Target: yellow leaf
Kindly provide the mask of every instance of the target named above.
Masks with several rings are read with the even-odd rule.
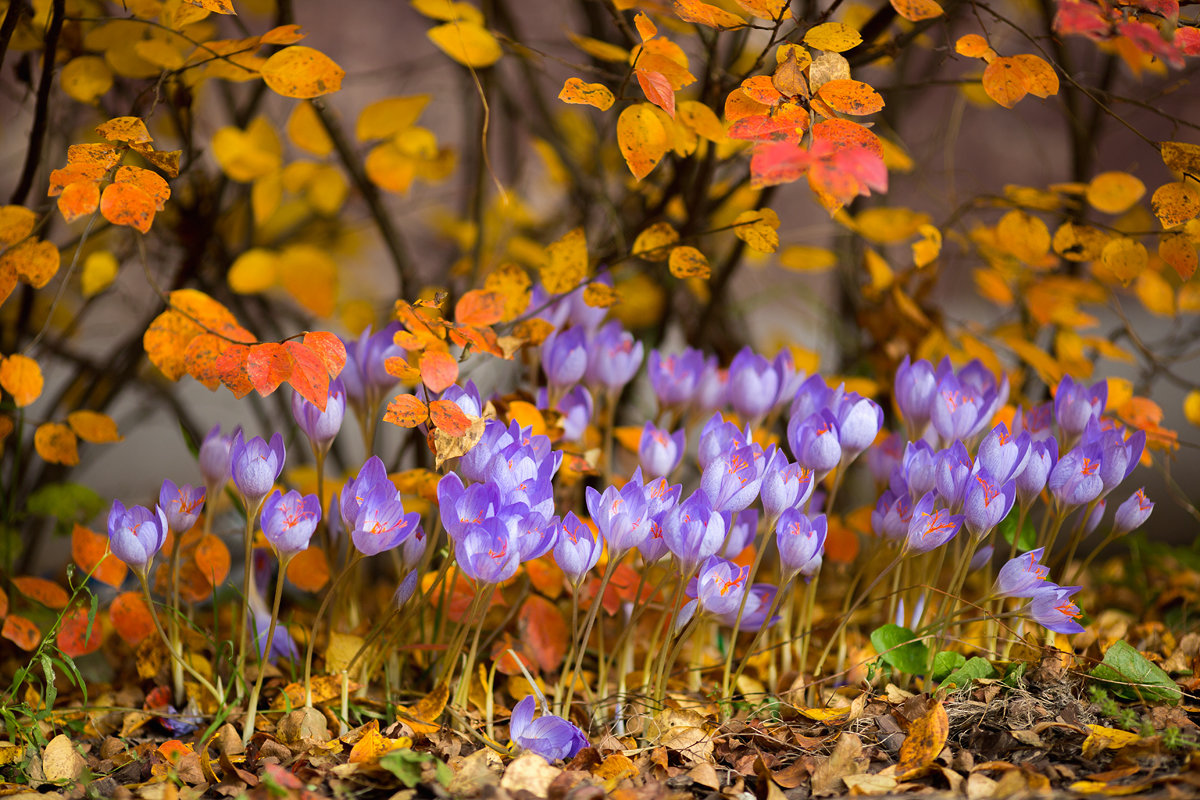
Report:
[[[1200,145],[1178,142],[1160,142],[1161,153],[1164,163],[1171,170],[1181,173],[1188,173],[1194,177],[1200,176]]]
[[[81,276],[81,291],[84,297],[90,297],[103,291],[110,286],[117,276],[119,267],[118,261],[110,251],[97,251],[88,255],[84,261]]]
[[[455,0],[410,0],[411,6],[419,13],[430,18],[445,21],[463,20],[480,24],[484,21],[483,15],[477,8],[466,2],[459,2]]]
[[[505,298],[505,306],[501,321],[506,322],[511,321],[524,312],[528,306],[531,292],[531,281],[524,269],[514,263],[504,263],[489,273],[484,283],[485,291],[500,293]]]
[[[1057,74],[1049,63],[1040,57],[1032,54],[1019,54],[1012,57],[1015,62],[1025,71],[1025,87],[1030,94],[1043,99],[1058,93],[1060,84]]]
[[[282,183],[282,174],[278,171],[273,171],[254,180],[251,189],[251,206],[255,225],[262,226],[273,216],[278,209],[282,199],[283,190]]]
[[[608,308],[619,300],[619,295],[614,289],[606,284],[598,283],[591,283],[584,289],[583,296],[584,303],[592,307]]]
[[[1146,188],[1142,181],[1129,173],[1113,171],[1097,175],[1088,185],[1086,193],[1087,200],[1095,209],[1108,214],[1120,214],[1132,207],[1145,194]]]
[[[723,9],[697,0],[674,0],[674,10],[679,19],[717,29],[728,29],[737,28],[745,25],[746,21],[739,16]]]
[[[6,248],[28,237],[33,231],[37,215],[26,207],[14,205],[0,206],[0,248]]]
[[[900,749],[896,766],[896,778],[900,780],[908,780],[922,775],[940,754],[947,740],[949,729],[948,715],[940,701],[933,704],[925,714],[909,726],[908,734]]]
[[[1180,182],[1164,184],[1155,191],[1151,199],[1151,208],[1164,228],[1170,228],[1184,223],[1200,214],[1200,192],[1187,183]]]
[[[977,290],[981,296],[991,301],[998,306],[1007,307],[1012,305],[1014,301],[1013,291],[1002,273],[994,269],[974,269],[973,276]]]
[[[0,364],[0,386],[12,395],[16,406],[25,407],[35,401],[42,393],[44,382],[40,366],[35,360],[21,354],[13,354],[4,359]]]
[[[922,224],[918,229],[923,238],[912,245],[912,249],[915,267],[922,268],[933,262],[939,255],[942,245],[942,236],[940,231],[934,226],[930,224]]]
[[[325,653],[325,667],[327,672],[334,673],[340,672],[348,667],[354,656],[364,643],[364,639],[357,635],[342,633],[334,631],[329,634],[329,641]]]
[[[670,273],[677,278],[696,278],[707,279],[712,274],[707,259],[698,249],[688,246],[681,246],[673,249],[669,255],[668,264]]]
[[[851,709],[847,706],[842,708],[796,708],[795,710],[801,715],[809,719],[820,722],[827,722],[840,719],[849,715]]]
[[[119,434],[116,422],[106,414],[88,410],[79,410],[69,413],[67,420],[70,428],[79,438],[91,443],[108,443],[121,441],[125,438]]]
[[[994,53],[983,36],[976,34],[968,34],[959,38],[956,43],[955,49],[958,54],[973,58],[984,58],[990,53]]]
[[[629,51],[616,45],[589,37],[567,32],[567,38],[581,51],[599,60],[620,63],[629,61]]]
[[[840,113],[859,116],[876,113],[884,107],[884,101],[877,91],[868,84],[851,79],[837,79],[824,82],[817,91],[821,100]]]
[[[261,75],[268,88],[285,97],[305,99],[322,96],[339,90],[345,71],[324,53],[306,46],[294,45],[284,48],[268,58],[261,68]]]
[[[412,741],[410,737],[400,737],[393,739],[386,738],[378,731],[378,720],[373,720],[363,727],[362,736],[353,746],[348,757],[348,763],[356,763],[373,764],[377,763],[381,757],[394,750],[407,748],[411,747]]]
[[[1125,237],[1119,237],[1112,240],[1106,244],[1101,253],[1101,263],[1114,276],[1123,283],[1127,284],[1138,276],[1148,263],[1148,254],[1146,248],[1138,241]]]
[[[212,153],[223,171],[233,180],[248,183],[279,169],[282,162],[282,145],[272,125],[263,116],[254,119],[244,131],[231,126],[221,128],[214,134],[212,142]]]
[[[640,181],[648,175],[671,148],[673,138],[668,127],[669,120],[664,113],[649,103],[639,103],[628,107],[622,111],[617,124],[617,140],[623,156],[636,180]]]
[[[653,22],[645,13],[639,12],[634,16],[634,24],[639,36],[640,40],[644,42],[656,36],[658,32],[657,26]]]
[[[388,138],[414,125],[431,99],[427,93],[418,95],[390,97],[371,103],[360,112],[356,122],[355,135],[361,141]]]
[[[339,168],[331,164],[322,164],[314,173],[306,188],[305,197],[309,204],[316,212],[325,216],[335,216],[344,203],[349,191],[349,185],[345,176]]]
[[[901,207],[881,207],[867,209],[857,215],[853,221],[859,233],[871,241],[880,244],[892,244],[902,242],[916,235],[921,225],[931,223],[932,219],[928,214]]]
[[[816,49],[832,52],[843,52],[857,46],[863,41],[861,34],[856,30],[843,22],[826,22],[812,27],[806,32],[803,40],[805,44]]]
[[[720,143],[726,140],[725,130],[715,112],[707,106],[696,100],[678,101],[676,111],[676,119],[700,136],[715,143]]]
[[[20,278],[34,288],[43,288],[58,271],[60,264],[60,253],[52,243],[43,240],[27,239],[21,243],[4,251],[0,256],[0,269],[6,270],[11,269]]]
[[[806,245],[791,245],[780,251],[778,259],[781,266],[788,269],[803,272],[828,270],[837,264],[837,256],[829,249]]]
[[[185,0],[188,4],[199,7],[214,13],[229,15],[237,15],[233,7],[232,0]]]
[[[1053,237],[1052,244],[1055,252],[1068,261],[1081,262],[1094,261],[1100,258],[1101,252],[1111,237],[1106,233],[1090,226],[1067,222],[1057,229]]]
[[[768,208],[758,210],[749,210],[741,213],[734,220],[734,231],[736,236],[747,244],[753,250],[763,253],[774,253],[779,245],[778,229],[780,222],[778,215],[772,210]]]
[[[748,13],[760,19],[775,20],[781,19],[789,4],[790,0],[736,0],[737,4]]]
[[[1170,285],[1159,273],[1145,268],[1138,276],[1134,287],[1135,293],[1147,310],[1156,315],[1170,317],[1174,316],[1176,312],[1174,291]]]
[[[78,465],[79,461],[76,436],[67,425],[52,422],[40,425],[35,432],[34,442],[36,451],[45,461],[70,466]]]
[[[1047,226],[1041,219],[1017,208],[1006,213],[997,224],[996,231],[997,243],[1008,252],[1027,264],[1035,265],[1049,252],[1051,237]]]
[[[498,61],[503,54],[502,48],[496,38],[479,23],[463,21],[447,23],[430,29],[426,34],[434,44],[451,58],[462,65],[474,68],[489,67]]]
[[[999,57],[990,62],[985,69],[982,78],[982,85],[987,95],[997,103],[1007,108],[1011,108],[1029,92],[1029,76],[1023,66],[1012,57]]]
[[[171,42],[160,39],[150,39],[136,42],[133,47],[136,54],[146,61],[158,67],[169,70],[175,70],[183,67],[186,62],[185,57],[178,47]]]
[[[1141,740],[1140,734],[1113,728],[1088,723],[1087,727],[1090,732],[1081,747],[1086,758],[1093,759],[1106,749],[1118,750]]]
[[[263,248],[254,248],[244,252],[238,256],[230,268],[227,277],[228,284],[233,291],[240,294],[253,294],[264,291],[275,284],[279,274],[280,258],[276,252]]]
[[[402,194],[407,193],[417,173],[417,161],[401,149],[395,141],[387,141],[373,148],[367,155],[364,165],[367,176],[373,183],[387,191]]]
[[[605,112],[614,103],[614,97],[611,91],[603,84],[595,83],[587,83],[576,77],[571,77],[566,80],[557,98],[566,103],[589,105]]]
[[[944,13],[942,7],[934,0],[890,0],[891,4],[899,15],[910,22],[917,22],[938,17]]]
[[[572,290],[588,277],[589,269],[586,238],[583,228],[575,228],[546,248],[546,262],[541,269],[542,282],[548,294],[559,294]]]
[[[656,222],[649,226],[639,233],[634,242],[632,249],[632,254],[647,261],[657,262],[666,261],[670,254],[669,248],[679,241],[679,235],[675,228],[666,222]]]
[[[62,68],[60,79],[63,90],[69,97],[84,103],[92,104],[101,96],[108,92],[113,84],[113,76],[104,60],[97,56],[79,56],[70,61]]]
[[[1186,419],[1194,426],[1200,427],[1200,390],[1192,390],[1186,397],[1183,404],[1183,408]]]
[[[894,272],[884,258],[872,248],[868,248],[864,255],[864,263],[871,281],[864,292],[868,297],[875,298],[880,297],[882,293],[894,285]]]
[[[811,54],[808,49],[800,45],[792,43],[782,43],[776,50],[775,54],[777,66],[782,64],[790,58],[794,58],[798,69],[802,70],[808,67],[813,61]]]
[[[310,103],[300,102],[294,107],[286,125],[286,132],[289,139],[295,146],[318,157],[324,157],[333,151],[333,144],[319,117]]]
[[[319,317],[331,317],[336,307],[338,275],[337,265],[326,251],[313,245],[299,244],[287,247],[279,255],[279,264],[283,266],[279,271],[279,281],[283,287],[299,304]]]
[[[1027,341],[1021,333],[1010,337],[1005,337],[1006,344],[1024,361],[1034,368],[1041,380],[1048,385],[1057,385],[1064,373],[1062,366],[1043,349]]]
[[[893,142],[889,139],[881,137],[879,140],[883,148],[883,158],[884,164],[889,172],[896,172],[909,173],[914,169],[915,163],[909,154],[898,144]]]

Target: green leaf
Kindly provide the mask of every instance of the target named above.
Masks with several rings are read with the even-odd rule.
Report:
[[[83,485],[71,483],[47,484],[35,492],[28,499],[26,507],[30,514],[51,517],[57,520],[55,530],[57,534],[65,536],[70,534],[74,524],[78,522],[84,524],[103,510],[105,503],[95,491]]]
[[[909,674],[923,674],[929,665],[929,651],[925,643],[917,640],[917,635],[910,630],[901,626],[889,623],[874,630],[870,636],[871,642],[883,661],[901,672]]]
[[[1020,552],[1032,550],[1036,545],[1037,533],[1032,521],[1026,516],[1017,547]],[[999,528],[1006,542],[1011,545],[1013,541],[1017,525],[1019,514],[1009,513],[999,524]]]
[[[967,659],[961,654],[954,651],[940,651],[935,655],[933,663],[933,671],[932,676],[934,680],[941,681],[947,676],[964,665]]]
[[[990,662],[980,657],[972,657],[948,675],[943,681],[943,685],[954,685],[960,687],[968,685],[975,680],[995,677],[996,672]]]
[[[1104,682],[1108,690],[1127,699],[1149,702],[1161,701],[1170,704],[1178,704],[1183,693],[1167,673],[1144,657],[1138,650],[1124,641],[1118,641],[1108,649],[1101,664],[1090,673],[1094,679]]]
[[[408,749],[399,749],[390,752],[383,756],[379,761],[380,766],[391,772],[408,788],[414,788],[421,781],[422,764],[430,758],[429,754],[419,752]]]
[[[1002,680],[1004,684],[1012,688],[1017,688],[1027,669],[1027,662],[1014,662],[1008,667]]]

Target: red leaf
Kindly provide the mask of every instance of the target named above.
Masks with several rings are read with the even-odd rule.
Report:
[[[224,351],[216,363],[216,369],[220,377],[220,381],[239,399],[249,394],[253,389],[246,368],[246,363],[250,347],[242,344],[231,344]]]
[[[465,435],[471,424],[471,420],[456,403],[448,400],[437,400],[429,403],[429,417],[435,427],[452,437],[459,437]]]
[[[455,307],[455,320],[462,325],[485,326],[494,324],[502,319],[505,309],[505,296],[498,292],[473,290],[464,294]]]
[[[62,609],[66,607],[69,601],[69,596],[63,587],[53,581],[32,576],[19,576],[13,578],[12,582],[22,594],[52,609]]]
[[[797,144],[790,142],[780,142],[760,145],[756,147],[752,156],[750,169],[752,185],[756,187],[776,185],[795,181],[807,171],[812,159],[808,152]]]
[[[323,412],[328,400],[330,376],[326,364],[316,352],[304,344],[293,340],[285,342],[284,346],[293,359],[292,373],[288,378],[288,383],[302,396]]]
[[[425,422],[429,417],[429,409],[420,399],[410,394],[397,395],[389,404],[384,415],[384,420],[405,428],[415,427]]]
[[[669,81],[662,73],[640,68],[636,68],[635,71],[639,84],[648,100],[660,108],[674,119],[675,113],[675,96]]]
[[[541,670],[548,673],[555,671],[562,664],[568,645],[568,625],[558,607],[550,601],[538,595],[530,595],[525,601],[519,614],[518,623],[522,632],[522,639],[532,652]]]
[[[150,230],[156,210],[156,201],[146,192],[133,183],[110,183],[103,191],[100,201],[100,210],[105,219],[115,225],[132,227],[144,234]]]
[[[79,607],[69,611],[64,615],[57,634],[57,644],[60,650],[69,656],[75,658],[95,652],[102,646],[104,638],[102,625],[98,619],[92,619],[89,632],[89,616],[88,609]]]
[[[293,357],[286,347],[277,343],[264,343],[251,346],[245,358],[245,369],[251,385],[263,396],[268,396],[282,383],[290,378],[293,368]]]
[[[11,641],[25,651],[33,651],[41,640],[41,633],[35,623],[22,616],[11,614],[4,619],[3,625],[0,629],[0,636]]]
[[[779,110],[771,114],[753,115],[741,118],[731,125],[728,134],[730,138],[757,141],[786,141],[799,144],[801,138],[809,126],[810,116],[804,108],[796,104],[787,103],[781,106]]]
[[[834,118],[821,121],[813,126],[812,132],[814,141],[826,140],[840,148],[856,146],[864,147],[876,154],[882,159],[883,155],[883,147],[879,137],[863,125],[847,120]]]
[[[1059,0],[1053,26],[1056,33],[1082,35],[1097,41],[1109,33],[1111,23],[1103,14],[1098,6],[1089,2],[1077,2],[1073,0]]]
[[[155,632],[155,624],[142,593],[137,591],[130,591],[117,596],[112,602],[109,611],[110,617],[118,633],[124,641],[135,646]]]
[[[108,552],[108,537],[85,528],[76,523],[72,535],[72,555],[75,562],[85,573],[90,573],[92,578],[115,588],[119,588],[127,575],[128,567],[114,555]]]
[[[345,346],[341,339],[334,334],[322,331],[306,333],[303,339],[303,344],[316,353],[324,363],[331,378],[336,378],[341,372],[345,365],[347,357]]]
[[[442,392],[456,381],[458,376],[458,363],[448,352],[441,350],[428,350],[422,354],[419,365],[422,381],[432,391],[438,393]]]

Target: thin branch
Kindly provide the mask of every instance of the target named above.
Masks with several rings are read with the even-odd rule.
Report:
[[[65,0],[54,0],[45,39],[45,48],[35,105],[34,120],[30,135],[30,141],[20,179],[10,198],[10,205],[24,205],[33,183],[34,177],[41,161],[42,152],[47,131],[50,93],[52,88],[56,61],[57,46],[65,15]]]

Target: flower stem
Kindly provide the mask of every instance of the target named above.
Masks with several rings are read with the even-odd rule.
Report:
[[[244,534],[244,567],[241,627],[234,679],[237,685],[236,695],[239,700],[242,698],[244,689],[244,671],[249,644],[248,633],[252,620],[252,613],[249,605],[251,592],[255,591],[253,583],[253,537],[255,526],[255,519],[258,515],[263,499],[258,500],[252,511],[247,498],[243,497],[243,504],[247,513]]]
[[[254,686],[247,704],[247,714],[243,734],[243,744],[247,744],[253,735],[258,702],[263,682],[277,624],[287,566],[292,558],[292,554],[280,554],[279,559],[279,572],[277,576],[271,615],[264,648]]]
[[[569,715],[570,707],[574,694],[574,689],[585,651],[587,642],[602,604],[604,592],[614,573],[619,562],[626,553],[611,553],[608,563],[586,617],[582,633],[576,644],[574,663],[571,673],[571,679],[566,688],[566,694],[565,701],[559,710],[562,715]],[[563,686],[567,673],[560,673],[559,684],[556,688],[556,699],[562,695]]]
[[[742,658],[737,669],[732,678],[730,685],[735,688],[757,646],[768,629],[771,621],[780,605],[785,592],[783,587],[788,586],[794,578],[796,573],[784,576],[780,579],[780,588],[776,592],[763,623],[755,634],[748,648]],[[733,649],[732,644],[729,650],[732,654]]]
[[[477,612],[478,618],[464,670],[463,679],[458,685],[456,692],[457,705],[465,708],[465,701],[469,699],[469,689],[474,680],[474,669],[478,654],[478,648],[484,623],[494,595],[497,585],[493,583],[487,585],[486,596]],[[481,595],[484,593],[481,586]]]
[[[181,638],[179,624],[180,611],[179,570],[179,555],[183,533],[173,532],[173,540],[169,563],[170,584],[168,609],[169,613],[168,621],[171,644],[176,651],[181,651]],[[173,689],[176,706],[183,707],[183,667],[179,661],[173,659],[172,668]]]
[[[732,665],[735,651],[738,631],[755,578],[767,548],[767,540],[765,536],[762,541],[758,542],[754,559],[746,577],[741,599],[730,636],[729,646],[726,653],[722,683],[721,697],[723,702],[731,700],[730,694]]]
[[[900,552],[884,569],[879,572],[871,583],[863,590],[855,601],[843,611],[843,617],[839,624],[837,629],[827,642],[825,647],[818,659],[814,668],[814,675],[818,674],[834,643],[838,638],[838,634],[844,629],[852,616],[866,601],[874,589],[902,560],[907,554],[907,548],[901,548]]]
[[[336,592],[340,584],[363,556],[355,549],[345,567],[339,574],[324,597],[313,621],[306,652],[305,665],[305,707],[311,708],[313,704],[312,693],[311,671],[313,654],[319,625],[323,616]]]
[[[224,703],[225,699],[219,691],[201,674],[186,661],[179,652],[173,648],[154,610],[154,604],[145,572],[137,572],[150,615],[158,633],[173,661],[182,664],[183,668],[194,678],[201,687],[210,693],[220,706]]]

